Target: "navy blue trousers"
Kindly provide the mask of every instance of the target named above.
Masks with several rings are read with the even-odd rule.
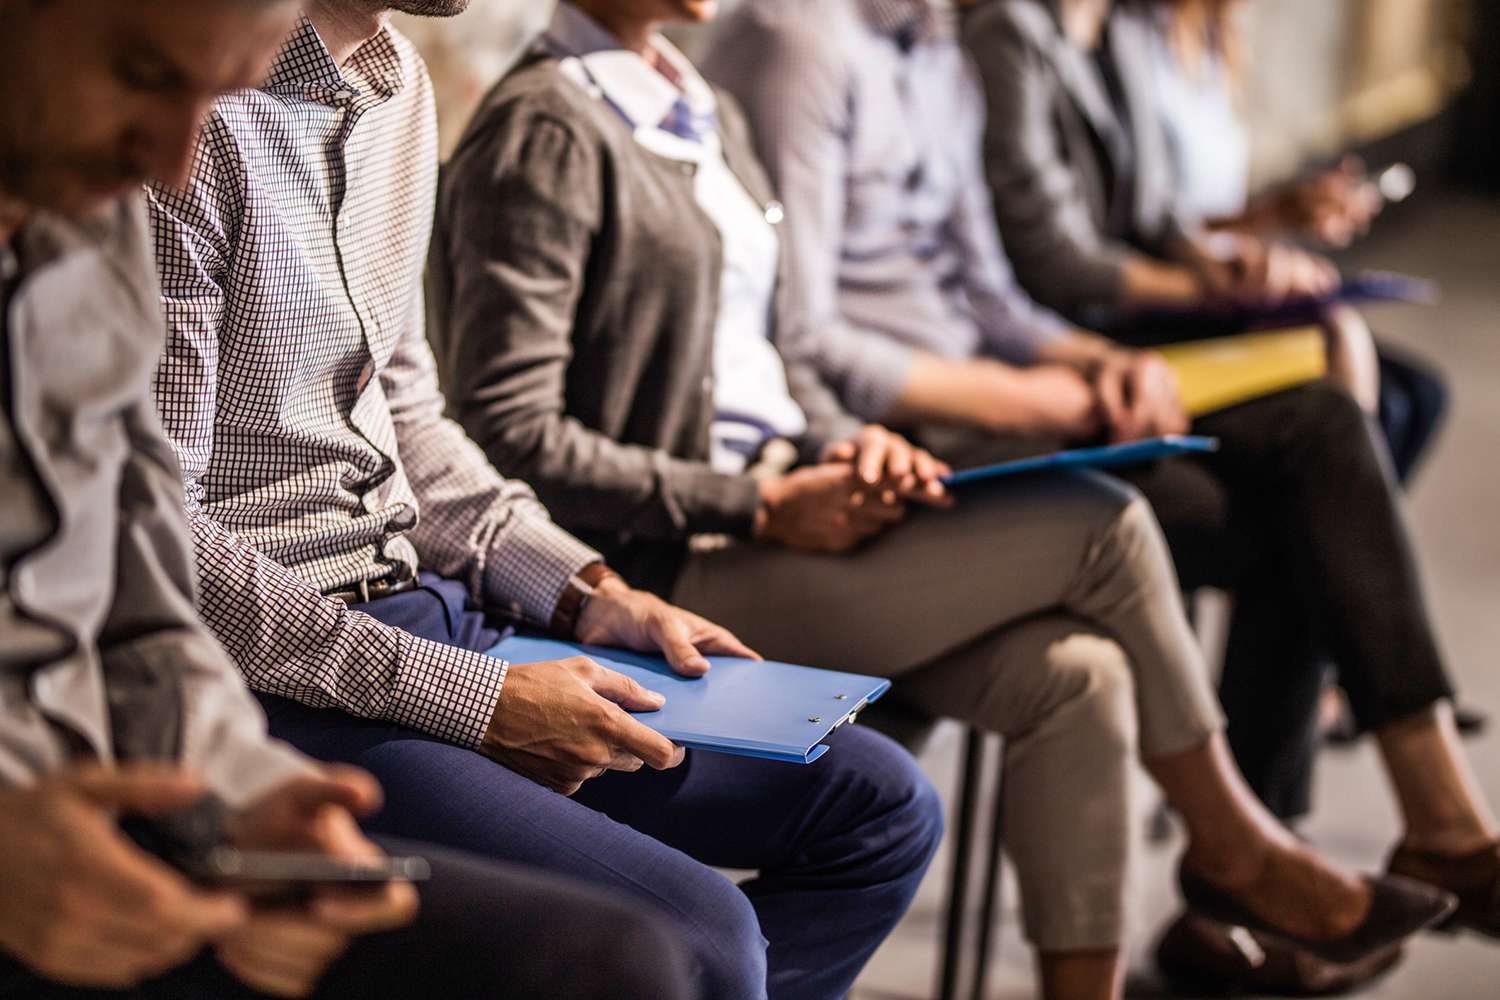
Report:
[[[392,725],[263,695],[273,734],[324,760],[350,763],[372,771],[386,790],[385,808],[367,824],[376,832],[438,843],[487,857],[552,871],[622,894],[673,923],[695,966],[703,996],[719,999],[830,1000],[844,995],[867,960],[905,912],[942,835],[941,801],[907,752],[880,735],[858,726],[845,726],[831,737],[832,750],[812,765],[796,765],[691,750],[682,766],[665,772],[607,773],[570,798],[555,793],[471,751]],[[363,605],[357,609],[422,636],[483,651],[501,636],[465,603],[462,585],[424,575],[422,589]],[[738,886],[708,866],[755,871]]]

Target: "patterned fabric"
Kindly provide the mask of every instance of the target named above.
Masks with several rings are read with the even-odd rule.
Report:
[[[947,11],[940,10],[929,0],[862,0],[865,16],[870,25],[880,33],[897,40],[907,46],[934,39],[951,26]]]
[[[662,131],[691,142],[701,144],[709,137],[718,134],[717,112],[712,109],[700,112],[693,107],[685,97],[678,97],[673,103],[672,108],[657,127]]]
[[[341,70],[305,19],[281,52],[264,88],[222,98],[209,117],[186,191],[153,188],[149,195],[170,338],[154,386],[163,420],[183,464],[186,501],[199,557],[202,612],[258,690],[411,726],[464,745],[478,745],[503,681],[499,661],[413,637],[346,608],[322,593],[385,577],[410,578],[420,567],[466,582],[477,600],[546,623],[568,578],[599,556],[553,524],[528,487],[501,479],[458,427],[446,418],[424,329],[421,281],[434,204],[437,151],[431,89],[421,60],[402,36],[388,29],[361,47]]]

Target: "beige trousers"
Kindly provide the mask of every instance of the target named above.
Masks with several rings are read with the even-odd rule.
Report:
[[[892,677],[899,697],[929,713],[977,724],[1006,738],[1005,777],[1007,848],[1018,870],[1027,935],[1044,952],[1109,948],[1121,945],[1130,833],[1130,760],[1137,747],[1146,758],[1198,747],[1224,725],[1198,648],[1186,620],[1170,558],[1149,506],[1128,488],[1092,474],[1058,474],[965,488],[952,511],[923,510],[848,556],[825,556],[745,543],[691,556],[672,594],[676,603],[720,621],[768,657]]]

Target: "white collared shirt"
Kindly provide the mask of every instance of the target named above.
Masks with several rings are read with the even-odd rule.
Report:
[[[712,429],[711,465],[720,472],[742,473],[767,438],[798,438],[808,429],[805,415],[790,395],[783,361],[769,338],[781,248],[775,226],[779,206],[763,207],[748,192],[725,161],[719,136],[713,132],[694,142],[659,128],[680,97],[698,114],[712,114],[716,104],[715,94],[684,55],[660,35],[651,44],[681,81],[681,89],[572,4],[560,3],[545,38],[562,56],[562,71],[597,99],[608,101],[633,128],[637,143],[658,156],[695,165],[695,200],[720,233],[723,247],[723,266],[713,352],[715,418]]]

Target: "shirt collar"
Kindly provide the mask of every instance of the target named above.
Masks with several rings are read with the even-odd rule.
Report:
[[[578,59],[585,69],[587,79],[636,127],[657,127],[666,119],[679,98],[684,98],[695,113],[710,113],[717,104],[712,90],[688,59],[664,37],[657,35],[652,40],[653,46],[680,82],[680,89],[638,55],[622,47],[618,39],[573,4],[564,2],[559,5],[543,38],[557,54]]]
[[[11,278],[36,271],[81,250],[103,246],[120,229],[129,210],[123,198],[87,217],[75,219],[45,211],[35,211],[26,219],[10,247],[0,250],[0,254],[10,254]]]
[[[401,55],[395,44],[390,26],[383,26],[378,34],[360,46],[343,68],[338,65],[310,20],[303,14],[275,59],[262,89],[272,93],[291,93],[328,103],[360,94],[373,94],[383,100],[401,91],[404,79]]]
[[[904,48],[909,48],[919,43],[946,37],[953,32],[953,14],[951,10],[937,7],[931,0],[859,0],[867,22],[877,32],[894,40]]]

